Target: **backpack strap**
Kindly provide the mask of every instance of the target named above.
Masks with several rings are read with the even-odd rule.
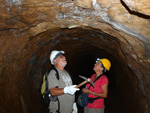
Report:
[[[58,81],[59,79],[59,75],[58,70],[54,67],[52,67],[51,70],[55,70],[56,74],[55,74]]]
[[[102,74],[96,78],[93,82],[95,82],[104,74]],[[101,98],[103,97],[98,97],[98,96],[94,98],[92,98],[90,99],[96,100]],[[91,85],[91,83],[89,87],[88,89],[90,89]]]
[[[48,81],[47,78],[48,80],[48,76],[50,71],[46,71],[45,76],[45,81]],[[45,82],[46,86],[46,91],[48,91],[48,82]],[[44,96],[44,93],[43,94]]]
[[[96,78],[93,82],[95,82],[104,74],[102,74]],[[89,87],[88,89],[90,89],[91,85],[91,83]]]

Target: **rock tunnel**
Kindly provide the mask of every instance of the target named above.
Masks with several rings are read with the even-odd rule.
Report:
[[[95,0],[37,0],[2,0],[0,3],[1,8],[0,13],[0,71],[0,113],[49,113],[41,98],[40,89],[44,73],[52,67],[49,60],[49,55],[52,50],[64,50],[68,64],[66,68],[71,75],[74,84],[78,84],[83,81],[77,76],[81,75],[89,77],[94,73],[93,68],[96,58],[108,58],[111,62],[112,65],[110,71],[106,73],[109,80],[109,88],[108,97],[105,101],[105,113],[150,113],[150,42],[149,44],[150,36],[150,3],[148,0],[135,2],[137,0],[117,0],[113,1]],[[83,113],[83,109],[78,106],[79,109],[79,113]],[[81,92],[82,91],[76,92],[76,99]]]

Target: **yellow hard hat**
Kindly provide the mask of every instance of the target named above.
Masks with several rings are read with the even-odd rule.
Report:
[[[99,59],[99,58],[96,60],[103,64],[103,65],[109,72],[111,65],[111,64],[109,60],[105,58]]]
[[[109,60],[105,58],[104,58],[100,60],[105,68],[109,71],[111,66],[111,64]]]

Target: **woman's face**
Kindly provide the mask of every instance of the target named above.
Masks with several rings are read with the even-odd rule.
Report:
[[[101,72],[105,69],[101,66],[103,65],[97,62],[94,64],[94,66],[93,70],[96,72],[97,71]]]

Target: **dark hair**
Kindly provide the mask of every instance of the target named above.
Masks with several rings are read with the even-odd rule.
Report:
[[[104,67],[103,63],[101,66],[104,68],[103,73],[104,73],[108,70]]]

